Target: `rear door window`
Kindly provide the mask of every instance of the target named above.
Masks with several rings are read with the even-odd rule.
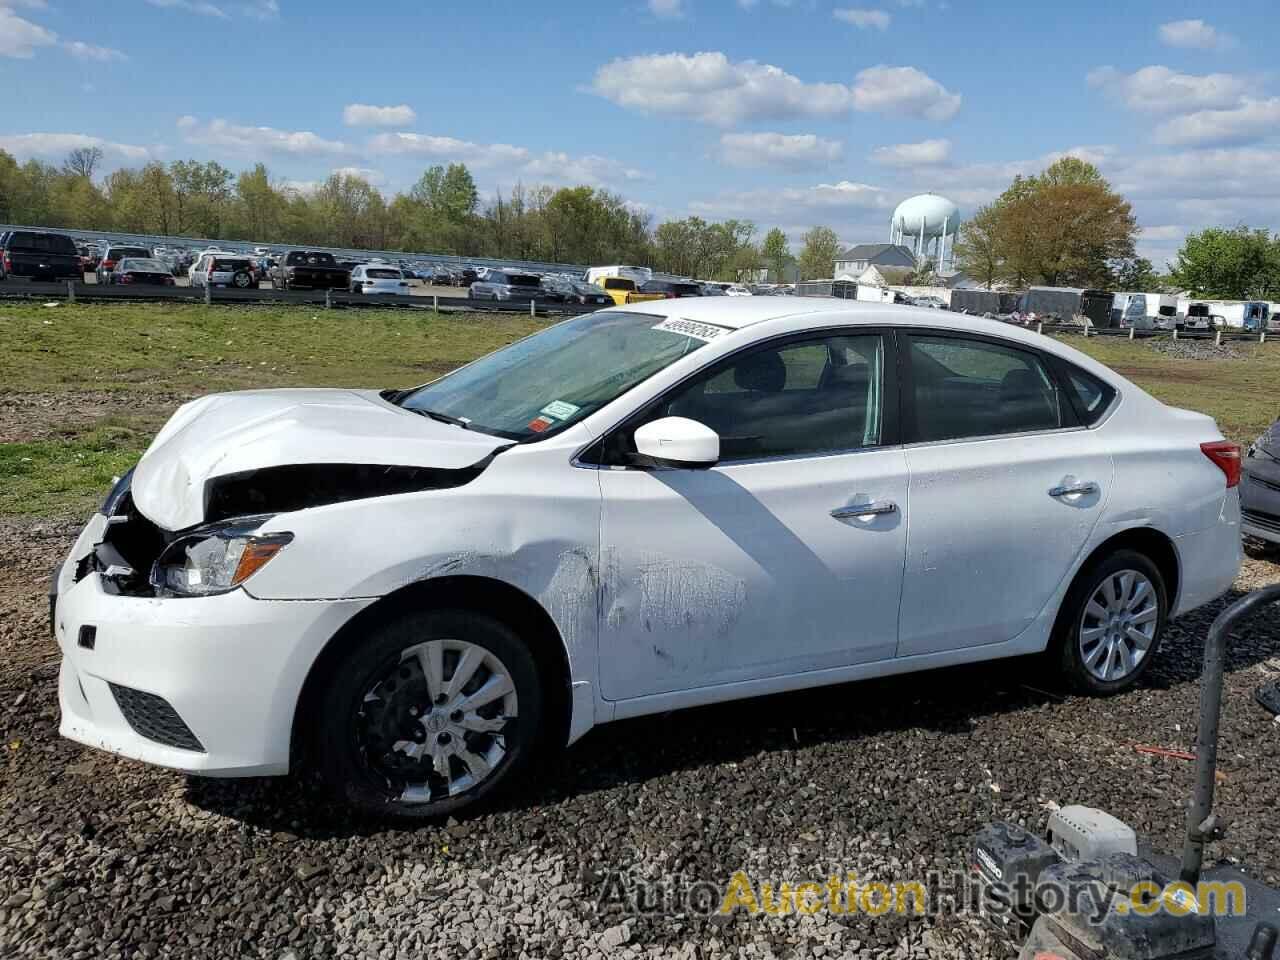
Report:
[[[1056,429],[1068,425],[1058,387],[1047,366],[1036,353],[987,341],[957,337],[907,336],[912,383],[910,398],[914,414],[914,428],[909,439],[920,442],[982,437]]]

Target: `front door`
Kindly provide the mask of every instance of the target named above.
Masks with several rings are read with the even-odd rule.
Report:
[[[666,397],[624,428],[609,449],[623,449],[636,426],[662,416],[685,416],[708,425],[721,436],[721,462],[711,470],[649,470],[617,463],[603,468],[601,678],[604,697],[617,700],[864,663],[894,656],[906,534],[907,478],[905,455],[896,442],[896,390],[891,339],[876,333],[779,341],[730,358]]]

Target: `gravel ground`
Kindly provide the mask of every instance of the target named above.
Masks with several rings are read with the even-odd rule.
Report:
[[[1054,803],[1085,802],[1114,810],[1162,850],[1176,851],[1192,764],[1133,750],[1140,743],[1187,751],[1194,743],[1200,644],[1218,603],[1173,624],[1161,657],[1139,690],[1104,701],[1057,695],[1022,661],[846,686],[620,723],[599,729],[490,808],[459,821],[409,828],[354,820],[299,780],[200,781],[85,750],[56,737],[55,652],[46,627],[45,573],[69,546],[76,523],[6,521],[0,535],[0,957],[256,957],[291,960],[331,956],[393,958],[599,957],[1013,957],[1015,951],[971,917],[906,918],[833,915],[705,918],[673,911],[654,915],[626,902],[640,880],[709,881],[721,894],[734,871],[744,869],[754,881],[823,879],[832,872],[885,881],[918,879],[927,871],[963,871],[966,838],[985,820],[1002,816],[1041,830]],[[1274,829],[1280,784],[1280,728],[1252,702],[1252,689],[1280,669],[1280,631],[1273,617],[1238,636],[1230,657],[1218,805],[1235,821],[1213,856],[1248,862],[1259,879],[1280,884],[1280,838]],[[1280,580],[1274,556],[1251,547],[1239,588]]]
[[[1199,360],[1220,360],[1241,359],[1246,355],[1229,341],[1217,346],[1213,340],[1161,339],[1151,341],[1150,346],[1153,351],[1178,359]]]
[[[163,423],[176,407],[195,396],[175,393],[151,393],[123,395],[101,391],[87,391],[54,394],[0,391],[0,443],[22,443],[74,435],[81,430],[111,416],[124,416]]]

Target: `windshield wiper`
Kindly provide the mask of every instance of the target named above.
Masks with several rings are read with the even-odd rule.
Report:
[[[456,417],[436,411],[416,408],[406,408],[417,414],[445,423],[458,426],[464,429],[470,429],[469,422],[461,418]]]

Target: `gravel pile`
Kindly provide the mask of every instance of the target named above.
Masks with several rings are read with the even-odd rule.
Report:
[[[716,903],[736,870],[754,882],[798,882],[856,874],[860,882],[922,879],[926,871],[963,871],[966,839],[986,819],[1008,818],[1040,831],[1055,803],[1087,802],[1115,811],[1161,850],[1177,851],[1192,764],[1134,751],[1140,743],[1185,751],[1193,748],[1201,642],[1219,603],[1176,622],[1157,665],[1140,689],[1119,698],[1095,700],[1057,694],[1022,661],[865,683],[629,721],[599,729],[490,808],[460,820],[410,829],[354,819],[299,780],[200,781],[82,749],[58,738],[53,648],[45,624],[44,573],[67,548],[75,525],[7,523],[0,533],[0,956],[49,958],[180,957],[559,958],[1013,957],[1015,950],[970,916],[702,916],[694,899],[672,895],[667,911],[648,910],[642,880],[670,891],[710,883]],[[1218,803],[1234,824],[1211,856],[1247,862],[1261,880],[1280,884],[1280,838],[1274,828],[1280,785],[1280,728],[1251,701],[1253,688],[1280,669],[1280,629],[1274,616],[1238,637],[1230,657]],[[1268,553],[1248,558],[1242,585],[1280,580]]]
[[[1242,359],[1247,355],[1229,341],[1217,346],[1213,340],[1196,340],[1180,339],[1176,340],[1160,338],[1150,341],[1151,350],[1177,359],[1198,360],[1225,360]]]

